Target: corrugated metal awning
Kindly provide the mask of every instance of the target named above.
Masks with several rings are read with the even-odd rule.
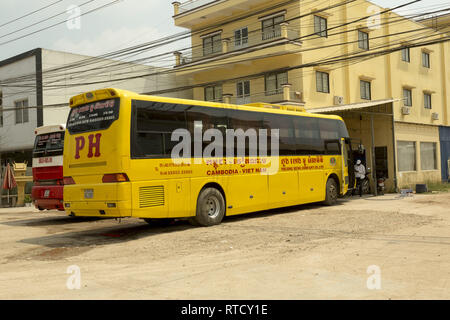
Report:
[[[384,100],[379,100],[361,103],[357,103],[345,105],[341,105],[319,108],[317,108],[307,109],[307,112],[312,113],[324,113],[335,112],[362,109],[379,105],[381,105],[398,101],[402,100],[400,99],[382,99]]]

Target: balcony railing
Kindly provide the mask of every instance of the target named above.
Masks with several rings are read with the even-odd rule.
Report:
[[[275,28],[277,29],[264,31],[259,30],[249,33],[247,37],[234,37],[222,39],[220,44],[215,44],[216,50],[211,50],[211,48],[204,49],[202,45],[190,50],[183,51],[179,58],[180,65],[187,64],[207,59],[213,59],[227,53],[231,53],[240,51],[244,51],[248,48],[256,47],[259,45],[269,44],[277,40],[284,39],[288,42],[293,41],[300,45],[300,41],[298,39],[300,36],[298,31],[280,28]]]
[[[288,104],[290,102],[294,104],[303,104],[303,98],[301,92],[290,91],[288,100],[285,99],[285,95],[282,88],[273,94],[260,93],[258,94],[253,94],[249,96],[241,97],[237,97],[233,96],[229,97],[229,103],[234,104],[240,105],[259,102],[264,103],[275,104],[279,103]],[[227,98],[224,97],[220,102],[226,102]]]
[[[198,8],[208,4],[213,3],[218,1],[220,0],[189,0],[180,4],[178,8],[180,8],[178,10],[179,14]]]

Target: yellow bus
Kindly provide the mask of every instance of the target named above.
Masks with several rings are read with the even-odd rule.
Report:
[[[102,89],[78,95],[70,99],[70,111],[67,122],[64,150],[64,208],[70,216],[109,217],[132,217],[141,218],[150,223],[168,222],[176,218],[187,218],[193,225],[209,226],[219,224],[224,216],[228,216],[314,202],[323,202],[328,205],[335,204],[339,196],[344,196],[353,184],[351,159],[347,156],[351,148],[345,124],[341,117],[311,114],[292,106],[261,104],[237,105],[142,95],[118,89]]]

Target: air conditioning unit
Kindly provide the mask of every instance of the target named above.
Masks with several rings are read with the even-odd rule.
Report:
[[[402,107],[402,114],[405,115],[409,115],[410,113],[410,107]]]
[[[435,120],[439,120],[439,114],[437,113],[432,113],[432,119]]]
[[[336,105],[340,105],[344,104],[344,97],[340,96],[334,96],[334,104]]]

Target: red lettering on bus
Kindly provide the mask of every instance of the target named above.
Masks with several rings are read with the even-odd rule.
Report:
[[[100,156],[100,143],[101,133],[96,133],[98,134],[88,136],[89,142],[89,147],[88,158],[92,158],[93,156],[98,157]],[[93,154],[93,150],[95,147],[95,154]],[[94,139],[95,137],[95,141],[94,143]]]
[[[76,146],[75,155],[75,159],[79,159],[80,157],[79,152],[84,148],[85,144],[85,140],[83,136],[80,136],[75,138]]]

